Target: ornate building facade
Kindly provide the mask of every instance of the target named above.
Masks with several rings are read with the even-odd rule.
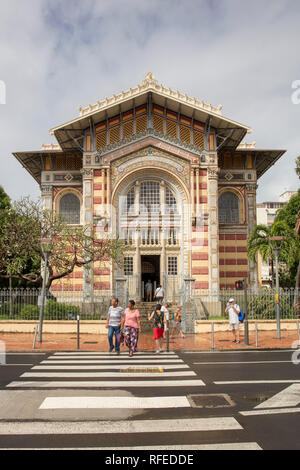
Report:
[[[257,281],[256,267],[247,260],[246,239],[256,222],[256,198],[257,180],[284,154],[283,150],[257,150],[254,144],[240,143],[251,128],[222,116],[222,105],[216,107],[160,85],[150,72],[141,85],[85,108],[80,107],[80,115],[76,119],[54,128],[50,132],[57,140],[57,145],[44,145],[41,151],[13,153],[20,162],[40,184],[44,207],[59,212],[69,224],[83,224],[93,228],[98,236],[118,236],[125,241],[124,258],[122,268],[109,261],[73,272],[72,289],[83,292],[86,300],[113,291],[117,279],[121,276],[125,277],[130,296],[141,300],[144,296],[144,286],[148,279],[165,287],[169,299],[176,297],[185,277],[193,278],[193,288],[198,292],[217,291],[221,288],[234,288],[234,281],[247,277],[250,284],[255,285]],[[62,287],[57,283],[53,289]]]

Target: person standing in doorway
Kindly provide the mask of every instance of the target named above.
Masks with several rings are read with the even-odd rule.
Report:
[[[227,304],[227,306],[224,313],[228,313],[229,317],[229,319],[230,327],[233,333],[234,338],[233,342],[236,343],[240,343],[239,328],[239,318],[240,308],[238,304],[236,304],[234,299],[230,298]]]
[[[109,351],[110,353],[115,349],[116,353],[120,355],[120,345],[118,341],[118,336],[120,332],[120,328],[124,312],[123,308],[119,306],[119,302],[117,298],[112,298],[110,307],[108,311],[107,317],[106,328],[108,329]],[[113,337],[115,334],[115,346],[113,343]]]
[[[148,302],[152,302],[153,290],[153,285],[151,281],[152,280],[148,280],[148,281],[145,286],[146,290],[146,301]]]
[[[121,329],[125,328],[124,331],[125,343],[129,350],[129,356],[132,357],[134,352],[136,352],[137,348],[139,334],[141,333],[141,329],[140,314],[139,310],[135,308],[135,300],[129,300],[128,305],[126,309],[122,320]]]
[[[163,350],[162,345],[164,332],[165,328],[167,331],[166,319],[165,315],[161,310],[161,306],[162,305],[158,304],[153,312],[148,316],[148,320],[151,321],[153,320],[153,332],[154,334],[153,339],[155,340],[156,348],[156,352],[157,354],[163,352]]]
[[[163,287],[159,284],[155,292],[155,297],[159,305],[160,304],[161,306],[164,296],[164,291]]]

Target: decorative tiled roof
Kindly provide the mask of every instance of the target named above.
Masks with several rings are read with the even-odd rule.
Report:
[[[79,109],[81,118],[86,115],[106,108],[112,105],[119,104],[126,100],[136,97],[142,93],[149,91],[154,91],[166,97],[171,98],[181,103],[190,105],[203,111],[212,112],[218,115],[222,116],[222,104],[216,107],[212,105],[191,97],[178,91],[175,91],[170,88],[166,88],[155,79],[154,75],[150,71],[146,76],[142,83],[133,88],[124,92],[124,91],[118,94],[100,101],[93,105],[90,105],[84,108],[80,105]]]

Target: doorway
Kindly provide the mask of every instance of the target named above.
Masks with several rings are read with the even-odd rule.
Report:
[[[141,280],[142,288],[141,290],[142,294],[142,298],[145,302],[146,298],[146,291],[145,286],[149,279],[153,285],[152,298],[153,301],[153,296],[157,286],[160,284],[160,255],[141,255]]]

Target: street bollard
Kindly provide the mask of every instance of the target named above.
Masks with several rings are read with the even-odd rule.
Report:
[[[255,326],[255,333],[256,343],[256,347],[258,347],[258,324],[256,321]]]
[[[38,325],[35,327],[34,334],[34,338],[33,342],[32,349],[35,349],[36,337],[37,337],[38,329],[39,328]]]
[[[298,337],[299,343],[300,341],[300,329],[299,320],[297,320],[297,325]]]
[[[215,348],[214,339],[214,322],[212,322],[212,350],[216,349]]]
[[[77,350],[81,349],[80,348],[80,317],[81,316],[77,315]]]

